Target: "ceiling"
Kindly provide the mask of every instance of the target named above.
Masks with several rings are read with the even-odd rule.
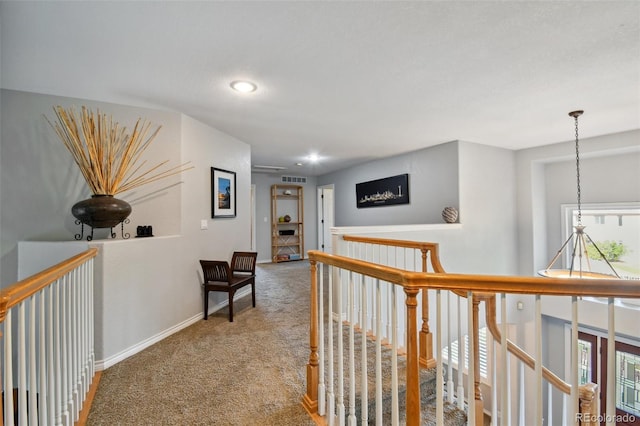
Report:
[[[0,7],[1,61],[0,83],[3,88],[105,101],[182,112],[252,145],[252,164],[285,167],[279,173],[296,176],[321,175],[356,164],[460,139],[513,150],[573,140],[573,119],[566,114],[575,109],[586,110],[580,121],[580,138],[640,128],[640,1],[497,1],[331,2],[327,1],[129,2],[1,2]],[[230,81],[245,78],[258,84],[257,92],[242,95],[229,90]],[[321,160],[313,165],[306,158],[316,152]]]

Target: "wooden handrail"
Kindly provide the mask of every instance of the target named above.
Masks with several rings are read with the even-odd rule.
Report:
[[[557,296],[600,297],[629,298],[640,298],[640,287],[637,280],[611,279],[601,279],[595,280],[575,278],[558,278],[519,276],[457,274],[445,273],[425,273],[406,271],[373,263],[325,253],[312,249],[308,253],[310,259],[376,278],[409,288],[424,288],[481,293],[496,293],[533,294]]]
[[[557,278],[543,277],[492,275],[449,274],[440,272],[429,273],[408,271],[313,250],[308,253],[311,263],[320,262],[382,280],[392,284],[402,286],[408,298],[415,298],[417,291],[425,289],[436,289],[450,291],[466,297],[469,291],[473,293],[474,304],[482,300],[487,303],[486,315],[489,328],[496,341],[501,342],[501,335],[495,320],[496,314],[495,293],[530,294],[557,296],[598,297],[617,298],[640,298],[640,287],[636,280],[606,279]],[[345,236],[344,240],[357,241],[364,240],[368,242],[375,240],[381,244],[392,242],[398,246],[411,247],[422,245],[434,250],[432,257],[437,260],[437,244],[429,243],[402,244],[400,240],[373,239]],[[572,387],[542,365],[542,374],[547,381],[564,393],[570,394]],[[512,342],[507,339],[507,349],[529,367],[535,369],[536,360]],[[589,402],[594,393],[593,384],[580,387],[581,410],[593,410],[593,405]],[[407,399],[419,397],[419,388],[408,386]],[[407,344],[407,354],[417,353],[418,349],[410,338]],[[408,365],[407,374],[408,385],[412,375],[418,376],[414,366]],[[479,378],[476,378],[475,404],[479,406],[482,398],[478,398]],[[415,321],[415,312],[407,311],[407,321]],[[474,328],[478,328],[477,318],[474,318]],[[482,417],[478,416],[476,420],[481,424]],[[408,415],[414,408],[408,406]],[[407,309],[411,302],[407,299]]]
[[[96,257],[98,250],[97,248],[91,248],[86,251],[57,264],[46,269],[23,280],[19,281],[4,289],[0,290],[0,322],[4,321],[7,311],[24,300],[28,298],[49,285],[92,258]]]

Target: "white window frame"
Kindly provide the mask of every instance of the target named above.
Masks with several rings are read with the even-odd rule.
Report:
[[[584,211],[605,210],[610,213],[616,210],[626,211],[632,209],[640,209],[640,202],[604,202],[600,203],[584,203],[580,205],[584,216]],[[572,212],[578,209],[578,205],[574,203],[569,204],[561,204],[561,209],[562,219],[561,230],[563,237],[562,241],[566,241],[573,232]],[[567,268],[571,260],[571,250],[569,249],[563,253],[562,261],[563,267]],[[636,299],[631,300],[631,304],[639,305],[640,302]],[[589,229],[586,229],[585,233],[589,234]]]

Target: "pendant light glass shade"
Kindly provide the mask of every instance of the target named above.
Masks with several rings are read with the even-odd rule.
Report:
[[[574,231],[564,243],[551,261],[544,270],[537,272],[542,276],[558,278],[586,278],[584,279],[621,278],[603,253],[585,231],[586,226],[582,224],[580,173],[579,141],[578,134],[578,117],[584,114],[582,110],[569,112],[569,116],[573,117],[575,122],[576,175],[578,212],[577,223],[574,227]],[[591,271],[591,263],[587,251],[588,244],[591,244],[602,260],[606,262],[612,273],[608,274]],[[551,269],[566,248],[571,248],[571,259],[569,269]]]

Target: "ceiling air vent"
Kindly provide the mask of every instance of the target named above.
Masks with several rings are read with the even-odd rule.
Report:
[[[282,176],[282,182],[285,183],[305,183],[307,182],[307,178],[306,177],[288,176]]]

